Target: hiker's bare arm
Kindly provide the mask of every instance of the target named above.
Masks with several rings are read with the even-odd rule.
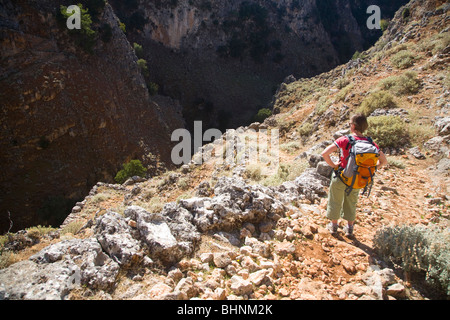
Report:
[[[387,159],[385,155],[381,150],[379,153],[379,158],[377,166],[377,169],[379,169],[384,166],[388,164],[388,163]]]
[[[338,148],[334,143],[330,145],[329,145],[321,154],[327,164],[333,168],[336,168],[340,165],[333,162],[330,156],[332,153],[338,150]]]

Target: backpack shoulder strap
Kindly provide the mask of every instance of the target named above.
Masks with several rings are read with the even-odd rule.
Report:
[[[346,136],[349,141],[346,148],[347,150],[351,149],[349,148],[354,145],[356,141],[352,135],[348,135]]]
[[[378,151],[380,150],[378,146],[376,145],[375,144],[372,138],[368,136],[366,137],[367,141],[369,141]]]

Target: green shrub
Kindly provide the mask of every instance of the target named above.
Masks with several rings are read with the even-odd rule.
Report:
[[[342,89],[350,84],[350,82],[346,77],[342,77],[342,78],[337,79],[335,84],[338,89]]]
[[[295,180],[295,178],[299,176],[307,169],[309,165],[307,161],[303,160],[304,161],[294,161],[290,163],[280,163],[278,168],[277,173],[270,176],[265,177],[261,183],[266,186],[277,186],[281,184],[286,181],[290,181]]]
[[[109,194],[105,193],[98,193],[91,198],[90,203],[94,204],[98,204],[109,199],[110,199],[111,196]]]
[[[430,37],[424,38],[419,44],[419,49],[422,51],[428,53],[426,54],[434,55],[440,52],[441,52],[450,45],[450,33],[448,30],[447,32],[439,33],[434,35]]]
[[[157,94],[159,90],[159,86],[158,84],[153,82],[147,81],[147,86],[149,94],[152,96]]]
[[[353,54],[352,59],[352,60],[363,59],[367,56],[365,55],[367,54],[357,51]]]
[[[406,20],[410,17],[411,13],[409,8],[404,8],[402,12],[402,17],[405,21]]]
[[[86,223],[81,220],[76,220],[64,226],[62,230],[61,231],[61,235],[64,235],[69,233],[75,235],[78,231],[82,230],[81,229],[85,224]]]
[[[415,56],[414,55],[411,51],[407,50],[402,50],[398,52],[391,58],[391,61],[394,65],[395,66],[400,69],[404,69],[410,67],[414,65]]]
[[[323,96],[319,98],[319,99],[316,106],[315,111],[317,115],[322,115],[332,104],[334,100],[333,99],[328,97],[329,96]]]
[[[92,29],[92,18],[87,7],[85,10],[81,4],[77,4],[80,9],[81,13],[81,29],[76,29],[68,30],[69,34],[71,34],[74,39],[76,44],[82,48],[85,51],[92,54],[93,52],[93,48],[96,42],[97,32]],[[67,12],[67,7],[62,5],[61,5],[58,19],[62,27],[66,29],[66,21],[72,14]]]
[[[299,141],[292,141],[290,142],[285,143],[281,145],[280,144],[280,149],[291,154],[298,150],[301,146]]]
[[[190,185],[190,181],[189,178],[185,177],[184,178],[180,178],[177,183],[178,187],[179,187],[183,190],[185,190],[189,189]]]
[[[393,97],[389,92],[382,90],[376,91],[371,93],[362,101],[361,106],[356,111],[362,113],[367,116],[371,114],[374,110],[379,109],[388,109],[397,107]]]
[[[406,166],[405,165],[401,160],[396,159],[392,157],[388,157],[387,159],[390,166],[395,167],[401,169],[405,169]]]
[[[345,101],[346,98],[349,93],[353,90],[354,86],[353,84],[349,84],[343,88],[337,93],[335,98],[334,103],[337,103],[341,101]]]
[[[126,33],[126,27],[125,23],[119,21],[119,28],[123,31],[121,32]]]
[[[308,136],[313,132],[314,128],[313,124],[309,122],[306,122],[302,124],[297,130],[302,137],[304,137]]]
[[[38,226],[32,227],[26,229],[27,235],[30,238],[36,243],[38,243],[41,238],[49,233],[57,230],[57,228],[47,227],[39,225]]]
[[[378,230],[374,238],[374,247],[377,253],[385,259],[389,259],[398,264],[407,272],[416,272],[424,274],[427,282],[440,290],[445,294],[450,295],[450,233],[448,229],[442,229],[426,227],[421,225],[401,225],[403,226],[388,227]]]
[[[4,269],[17,262],[21,260],[17,257],[17,255],[10,251],[4,250],[6,251],[1,251],[0,249],[0,270],[3,269]]]
[[[420,146],[422,145],[430,139],[435,136],[435,128],[430,124],[411,122],[408,127],[410,138],[411,138],[411,142],[413,145]]]
[[[262,123],[265,119],[272,115],[272,111],[270,109],[266,108],[261,108],[263,109],[260,109],[254,118],[254,121]]]
[[[381,148],[386,147],[399,147],[407,145],[410,141],[408,128],[402,119],[398,117],[394,116],[378,116],[376,117],[369,117],[368,120],[369,127],[367,131],[367,135],[373,138],[374,140]]]
[[[148,76],[149,74],[148,66],[147,65],[147,61],[144,59],[139,59],[137,62],[138,65],[141,71],[144,76]]]
[[[123,164],[123,169],[119,171],[115,177],[116,182],[121,184],[125,182],[128,178],[135,176],[141,176],[141,177],[145,176],[147,170],[142,164],[140,160],[132,160],[128,163]]]
[[[135,42],[133,45],[133,47],[135,51],[136,55],[139,59],[143,59],[144,57],[144,52],[143,47],[139,44]]]
[[[421,80],[417,79],[417,73],[413,71],[408,71],[403,74],[399,76],[392,76],[387,78],[380,81],[380,85],[383,89],[392,91],[396,94],[414,94],[418,92],[420,88],[421,84]]]

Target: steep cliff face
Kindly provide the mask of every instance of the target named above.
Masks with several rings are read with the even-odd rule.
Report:
[[[111,3],[127,26],[129,42],[138,42],[144,46],[145,55],[150,65],[152,80],[158,83],[165,93],[181,101],[187,123],[192,123],[194,119],[202,120],[209,125],[224,128],[248,123],[260,108],[266,105],[278,84],[287,76],[293,74],[296,78],[312,76],[328,70],[346,61],[358,50],[367,49],[381,35],[381,31],[368,29],[365,24],[369,16],[366,12],[369,5],[376,4],[381,7],[383,18],[389,17],[406,1],[296,0],[275,1],[265,0],[246,1],[242,0],[224,1],[191,0],[167,1],[144,1],[136,0],[125,3],[121,1],[112,0]]]
[[[119,22],[112,9],[108,4],[93,17],[92,29],[98,32],[92,52],[87,53],[75,43],[71,34],[57,23],[56,14],[61,4],[70,5],[69,1],[1,1],[0,6],[1,75],[0,82],[1,119],[0,160],[3,167],[0,176],[0,232],[9,228],[8,210],[15,230],[38,223],[58,225],[64,217],[57,217],[58,212],[70,213],[70,203],[84,197],[96,181],[110,181],[122,163],[133,158],[141,158],[151,153],[161,162],[170,160],[170,126],[178,127],[183,126],[179,112],[169,103],[152,101],[136,61],[136,55],[119,26]]]

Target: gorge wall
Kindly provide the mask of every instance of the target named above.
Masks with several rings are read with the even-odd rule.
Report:
[[[173,130],[183,126],[180,113],[168,98],[150,97],[137,63],[134,51],[119,27],[119,22],[112,9],[108,4],[93,17],[92,29],[98,33],[91,53],[85,52],[66,29],[59,27],[56,16],[61,4],[70,5],[70,1],[0,1],[1,76],[0,81],[1,116],[0,121],[0,161],[2,165],[0,176],[0,232],[8,231],[10,224],[8,212],[13,223],[13,231],[38,223],[44,225],[59,225],[68,213],[76,200],[84,197],[93,185],[99,181],[111,181],[123,162],[135,158],[143,159],[149,165],[170,160],[170,135]],[[110,26],[107,38],[102,30],[106,25]]]
[[[281,1],[263,0],[246,1],[242,0],[222,1],[194,0],[121,1],[111,0],[111,4],[116,10],[119,17],[127,26],[127,36],[131,43],[136,42],[143,46],[145,58],[149,64],[151,79],[159,85],[163,93],[179,100],[183,106],[188,126],[195,120],[202,120],[205,125],[223,129],[248,124],[260,108],[266,107],[277,87],[286,76],[293,75],[297,78],[312,76],[328,70],[349,60],[356,51],[363,51],[373,44],[381,34],[381,30],[369,30],[365,24],[369,16],[366,11],[371,4],[380,5],[382,18],[390,18],[398,8],[408,1],[400,0],[393,1],[313,0],[285,0]]]

